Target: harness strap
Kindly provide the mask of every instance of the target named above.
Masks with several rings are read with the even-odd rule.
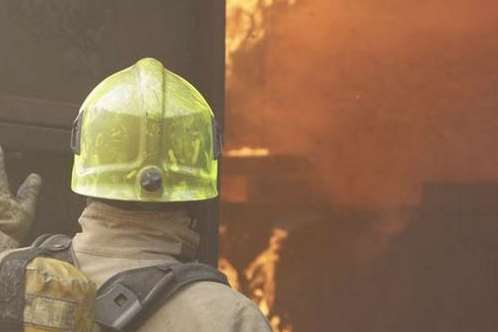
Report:
[[[74,261],[72,251],[72,238],[64,234],[44,234],[37,238],[33,243],[31,247],[43,248],[46,252],[46,256],[66,262],[74,266]]]
[[[201,281],[210,281],[229,285],[225,275],[208,265],[197,263],[170,263],[125,271],[117,274],[102,285],[98,291],[97,298],[97,323],[114,331],[133,331],[153,310],[159,299],[163,301],[169,299],[181,289],[190,284]]]
[[[25,302],[25,277],[27,265],[36,257],[50,257],[64,261],[73,264],[72,254],[70,249],[71,245],[71,238],[62,234],[54,235],[46,234],[39,237],[34,241],[32,246],[19,250],[14,251],[4,257],[0,265],[0,331],[10,331],[15,332],[24,330],[23,323],[23,317]]]
[[[168,263],[124,271],[115,275],[104,283],[97,292],[96,313],[96,321],[102,326],[115,331],[135,331],[139,324],[152,313],[158,304],[164,303],[184,287],[193,283],[203,281],[210,281],[220,283],[229,286],[226,276],[211,266],[198,263]],[[47,234],[36,239],[31,247],[14,251],[6,256],[0,263],[0,331],[22,332],[24,330],[23,317],[25,302],[25,279],[26,267],[35,257],[49,257],[74,264],[71,246],[72,238],[62,234],[53,235]]]
[[[32,259],[45,255],[45,249],[39,248],[29,248],[12,252],[4,257],[0,266],[0,330],[5,331],[20,332],[24,331],[23,319],[25,300],[25,275],[26,267]]]

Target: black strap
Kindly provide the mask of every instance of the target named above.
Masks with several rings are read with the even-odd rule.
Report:
[[[124,271],[117,274],[104,283],[99,289],[97,295],[97,321],[100,325],[115,331],[134,331],[141,322],[151,314],[158,303],[164,303],[185,286],[200,281],[209,281],[221,283],[229,286],[226,276],[211,266],[198,263],[170,263]],[[0,331],[9,331],[16,332],[24,330],[23,321],[25,294],[25,275],[26,267],[33,258],[42,256],[55,258],[73,264],[73,259],[71,245],[72,241],[70,237],[61,234],[55,235],[48,234],[37,238],[31,247],[9,253],[0,263]]]
[[[44,234],[37,238],[33,243],[31,247],[41,248],[45,250],[45,256],[57,259],[74,265],[74,261],[72,253],[72,238],[64,234]]]
[[[25,270],[30,261],[36,257],[44,255],[45,249],[41,248],[29,248],[15,251],[7,255],[2,260],[0,264],[0,331],[24,331],[23,320],[25,294]]]
[[[97,321],[100,325],[115,331],[133,331],[153,310],[154,305],[161,299],[163,303],[185,286],[200,281],[211,281],[229,285],[225,275],[209,265],[197,263],[171,263],[130,270],[119,273],[111,278],[100,287],[97,294]]]
[[[32,246],[19,250],[14,251],[4,257],[0,263],[0,331],[23,331],[23,317],[25,301],[25,279],[26,267],[34,258],[42,256],[51,257],[68,262],[72,264],[73,262],[71,251],[71,238],[63,234],[55,235],[47,234],[41,236],[34,241]]]

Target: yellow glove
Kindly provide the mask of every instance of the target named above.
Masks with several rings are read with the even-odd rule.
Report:
[[[6,173],[3,150],[0,145],[0,231],[9,236],[16,241],[21,243],[29,233],[35,216],[37,201],[42,182],[41,177],[37,174],[30,174],[19,188],[15,196],[12,195],[9,189],[8,178]]]

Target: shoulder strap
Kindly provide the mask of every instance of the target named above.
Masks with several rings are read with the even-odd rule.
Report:
[[[35,240],[31,247],[13,251],[5,256],[0,263],[0,329],[11,331],[23,331],[23,319],[25,295],[25,273],[26,267],[34,258],[42,256],[57,258],[72,263],[72,256],[70,250],[71,242],[71,238],[65,235],[44,235]]]
[[[74,262],[71,248],[72,242],[72,238],[67,235],[63,234],[43,234],[36,239],[33,243],[31,247],[41,248],[45,250],[46,254],[44,255],[50,257],[61,260],[74,265]]]
[[[43,255],[43,249],[39,248],[33,248],[29,247],[24,249],[14,251],[3,258],[0,264],[0,330],[13,331],[23,331],[23,320],[25,293],[24,281],[25,279],[25,269],[29,262],[36,257]]]
[[[182,288],[190,284],[201,281],[211,281],[228,285],[225,275],[208,265],[197,263],[172,263],[147,267],[121,272],[110,279],[101,286],[97,294],[97,321],[100,325],[116,331],[132,331],[152,310],[158,299],[167,300]]]

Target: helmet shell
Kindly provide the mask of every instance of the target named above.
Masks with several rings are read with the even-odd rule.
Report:
[[[204,200],[217,196],[217,162],[215,154],[215,129],[213,112],[204,98],[189,82],[165,68],[158,60],[147,58],[139,61],[134,65],[112,75],[99,84],[88,96],[82,105],[76,123],[77,134],[72,133],[78,147],[75,156],[72,177],[72,191],[85,196],[126,201],[167,202]]]

